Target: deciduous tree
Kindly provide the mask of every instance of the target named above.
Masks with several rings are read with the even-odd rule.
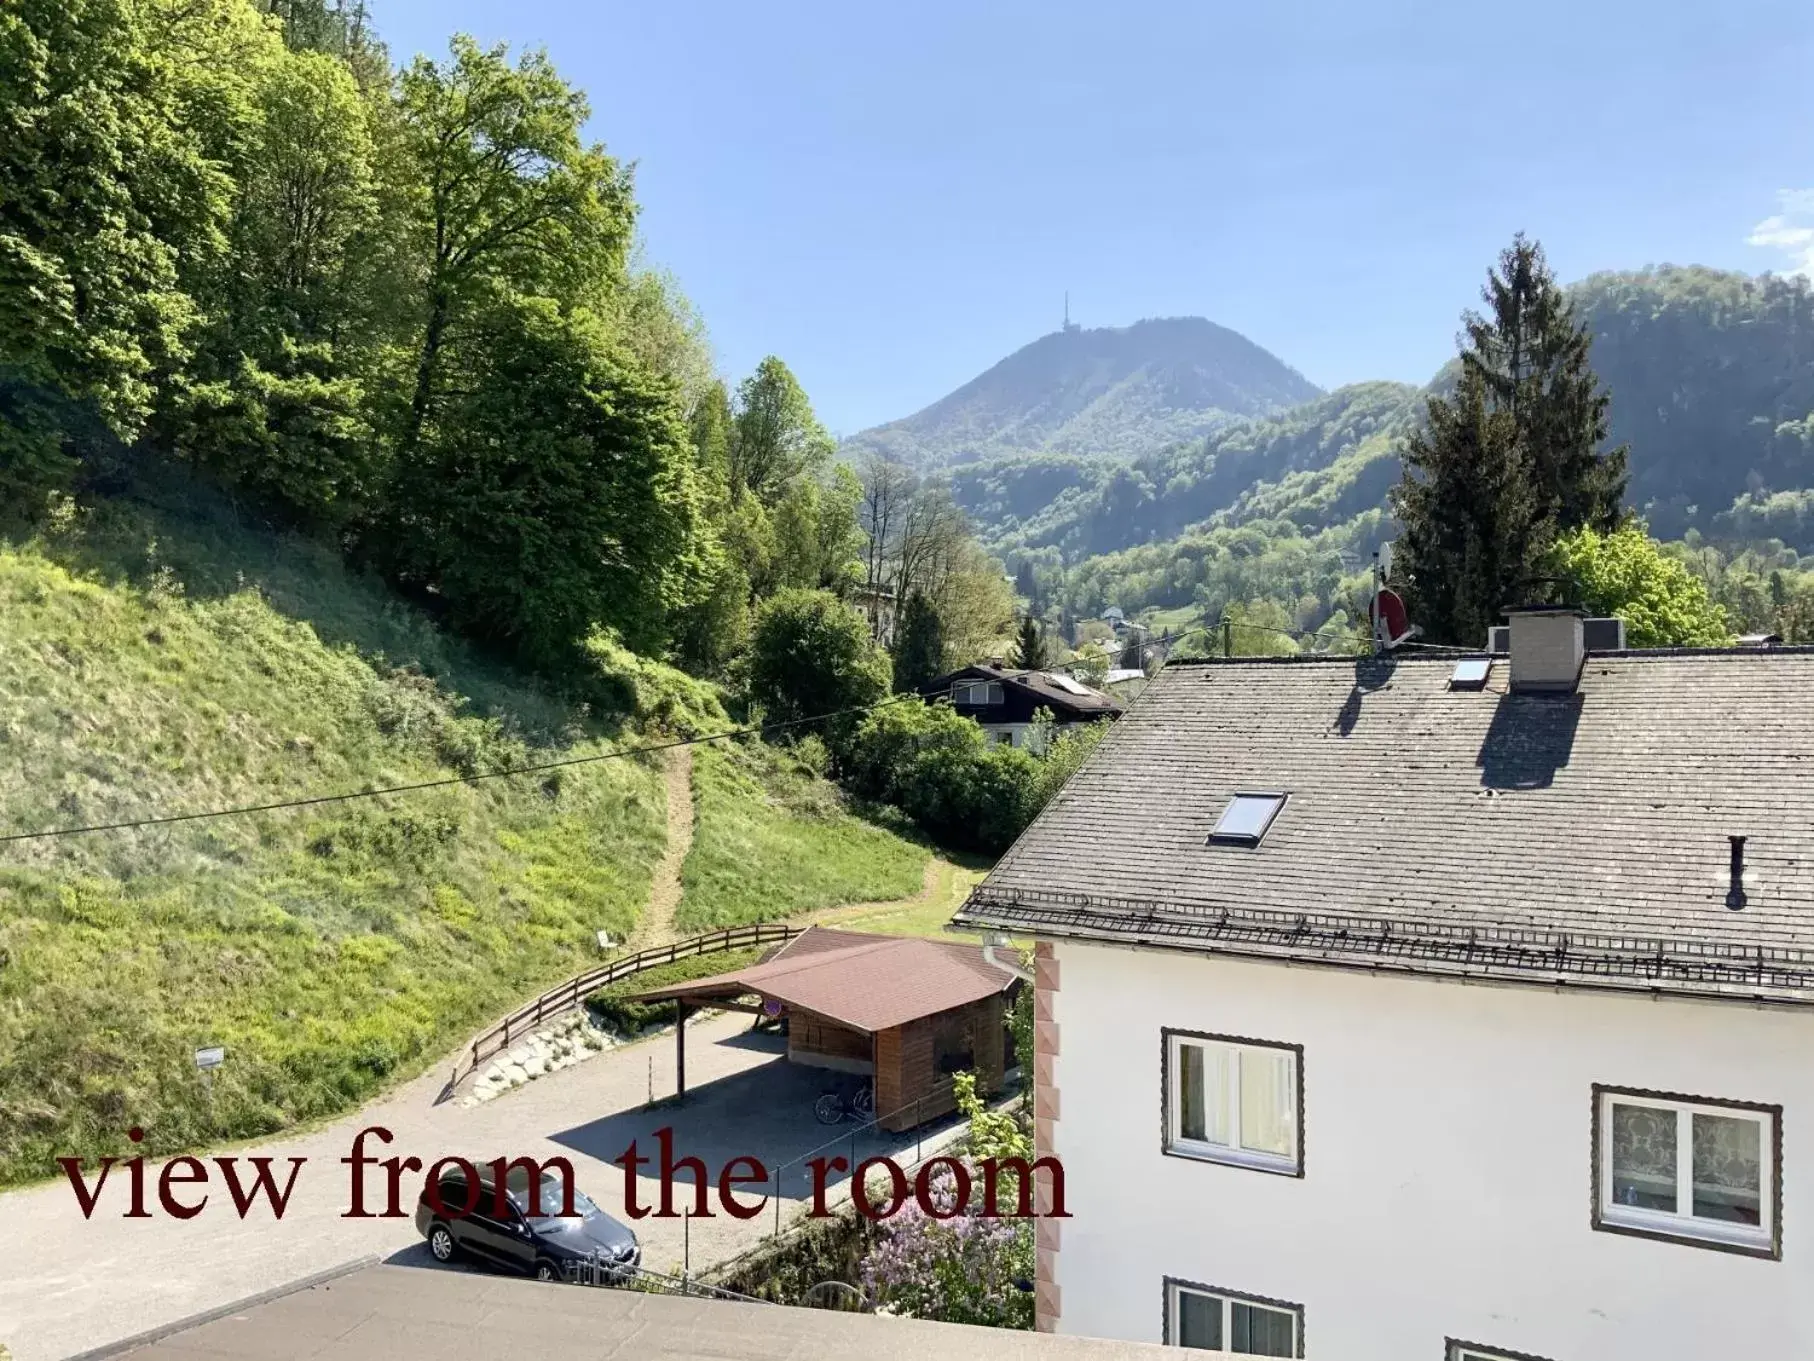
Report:
[[[1567,535],[1554,546],[1546,564],[1551,572],[1565,576],[1578,592],[1578,602],[1597,616],[1617,616],[1625,621],[1627,643],[1634,647],[1718,646],[1732,641],[1724,610],[1710,600],[1706,584],[1677,560],[1664,555],[1639,524],[1631,523],[1605,535],[1584,526]]]

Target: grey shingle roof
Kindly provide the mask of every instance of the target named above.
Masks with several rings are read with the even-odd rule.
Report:
[[[1454,659],[1237,660],[1167,667],[962,908],[959,922],[1038,935],[1069,935],[1334,964],[1814,1003],[1814,649],[1591,654],[1575,696],[1508,695],[1506,659],[1497,659],[1484,691],[1449,692]],[[1290,799],[1257,849],[1207,845],[1208,833],[1235,792],[1286,792]],[[1729,910],[1729,836],[1745,835],[1746,906]]]

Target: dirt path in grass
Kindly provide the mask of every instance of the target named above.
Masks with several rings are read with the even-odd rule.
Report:
[[[663,777],[666,803],[667,835],[665,850],[653,873],[649,900],[627,947],[632,951],[670,942],[676,938],[675,916],[682,895],[681,872],[693,840],[695,811],[692,788],[693,754],[691,746],[669,748]]]
[[[949,874],[956,869],[936,854],[927,860],[919,892],[905,898],[841,905],[805,914],[796,920],[802,923],[834,925],[887,912],[906,913],[929,904],[949,889]]]

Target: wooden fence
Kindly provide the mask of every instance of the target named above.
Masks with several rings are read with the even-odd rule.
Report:
[[[687,957],[783,942],[798,934],[802,928],[777,923],[762,923],[729,928],[646,949],[602,964],[541,995],[474,1039],[468,1049],[456,1063],[450,1087],[475,1070],[487,1058],[509,1047],[511,1042],[551,1018],[578,1007],[587,995],[602,987],[629,979],[647,970],[670,964]]]

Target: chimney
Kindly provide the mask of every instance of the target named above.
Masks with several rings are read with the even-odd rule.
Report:
[[[1574,692],[1585,660],[1584,633],[1585,612],[1567,606],[1535,605],[1509,608],[1506,612],[1509,621],[1510,687],[1514,692]]]
[[[1730,880],[1726,903],[1730,909],[1737,910],[1745,906],[1747,897],[1744,886],[1744,849],[1747,838],[1741,835],[1731,835],[1729,839],[1730,845]]]

